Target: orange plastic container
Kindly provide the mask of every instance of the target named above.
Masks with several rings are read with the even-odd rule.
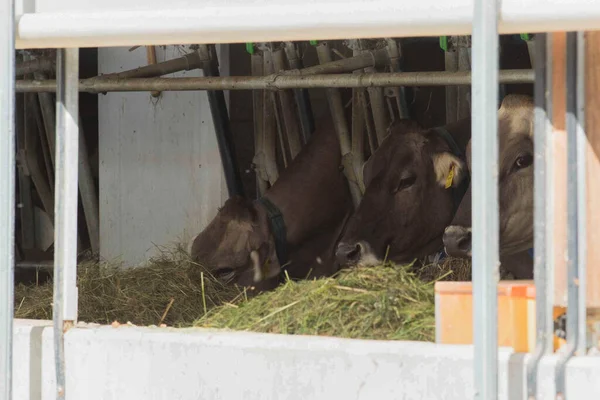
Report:
[[[535,287],[533,281],[501,281],[498,285],[498,342],[499,346],[513,347],[516,352],[531,352],[535,347]],[[472,282],[435,282],[436,342],[446,344],[473,344],[473,327],[472,316],[473,308]],[[566,310],[561,307],[554,307],[554,319]],[[561,345],[561,341],[555,337],[554,342],[555,350]]]
[[[473,307],[472,282],[440,282],[435,283],[436,342],[446,344],[473,344],[473,323],[472,319]],[[514,347],[515,337],[515,315],[512,295],[515,288],[533,285],[533,281],[501,281],[498,285],[498,340],[499,346],[507,346]],[[526,305],[526,301],[523,297],[521,307],[522,308]],[[520,318],[524,316],[519,313]]]
[[[535,286],[532,284],[525,287],[518,287],[513,290],[513,302],[514,334],[515,341],[514,348],[516,352],[530,352],[534,351],[536,343],[536,304],[535,297],[536,293]],[[553,319],[555,319],[566,311],[566,307],[555,306],[553,309]],[[564,344],[565,340],[554,336],[553,341],[554,352]]]

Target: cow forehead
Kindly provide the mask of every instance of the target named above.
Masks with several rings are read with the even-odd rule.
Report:
[[[505,138],[509,139],[512,137],[523,134],[532,137],[534,132],[534,106],[528,97],[520,96],[511,96],[511,99],[505,101],[498,111],[498,118],[499,124],[498,131],[501,140]]]

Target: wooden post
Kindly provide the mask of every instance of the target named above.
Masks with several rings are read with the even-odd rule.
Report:
[[[593,309],[600,309],[600,210],[598,206],[600,202],[600,126],[600,31],[586,32],[585,77],[585,128],[588,140],[586,153],[587,241],[587,298],[588,316],[597,314]],[[555,256],[555,305],[565,307],[567,303],[567,289],[565,256],[566,252],[566,142],[565,119],[566,98],[565,93],[565,49],[566,33],[554,33],[553,37],[554,68],[553,79],[553,118],[555,141],[554,153],[555,163]]]
[[[587,304],[588,308],[600,308],[600,210],[598,206],[600,202],[600,78],[600,31],[586,32],[585,57],[585,85],[586,89],[585,98],[585,128],[588,141],[586,155],[586,181],[587,213],[586,217],[587,223]]]

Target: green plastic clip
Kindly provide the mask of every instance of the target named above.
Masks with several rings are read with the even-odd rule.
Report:
[[[315,46],[317,46],[318,42],[318,41],[315,40],[311,40],[309,41],[310,45]]]
[[[250,55],[254,54],[254,46],[252,42],[247,42],[246,45],[246,50]]]
[[[525,41],[527,41],[531,40],[531,38],[530,34],[526,33],[522,33],[521,35],[520,33],[520,38]]]
[[[444,50],[446,53],[448,50],[448,37],[446,36],[440,36],[439,40],[440,48]]]

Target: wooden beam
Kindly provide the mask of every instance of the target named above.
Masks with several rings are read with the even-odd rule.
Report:
[[[585,85],[586,89],[585,100],[585,128],[588,140],[586,154],[586,169],[587,213],[586,217],[587,223],[587,307],[600,308],[600,210],[598,206],[600,202],[600,79],[600,31],[586,32],[585,71]]]
[[[585,77],[585,128],[588,140],[586,153],[587,241],[587,302],[587,308],[600,308],[600,209],[598,205],[600,201],[600,151],[600,31],[586,32]],[[567,291],[566,240],[567,236],[566,223],[566,182],[567,176],[565,116],[566,112],[566,53],[566,33],[553,33],[552,37],[553,45],[553,121],[554,129],[555,205],[555,306],[567,306]]]

